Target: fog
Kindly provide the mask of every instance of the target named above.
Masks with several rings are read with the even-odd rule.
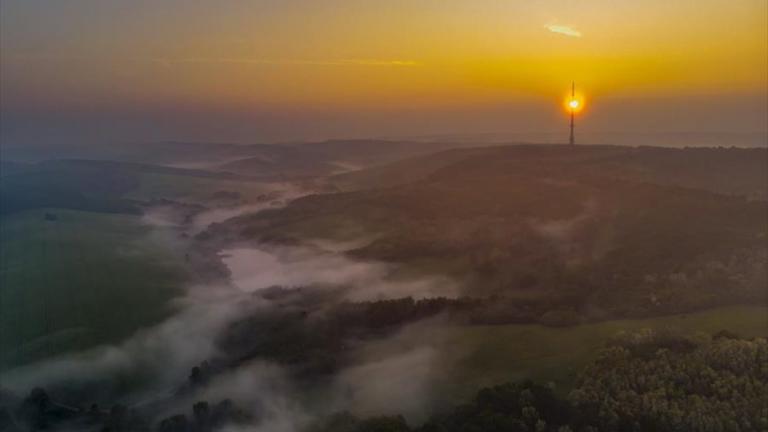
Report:
[[[237,427],[231,426],[222,430],[227,431],[237,431],[256,430],[266,432],[295,432],[302,426],[307,424],[313,417],[297,399],[298,391],[292,384],[284,369],[272,363],[256,361],[218,376],[201,391],[177,401],[165,411],[164,415],[173,415],[181,412],[187,413],[191,405],[199,400],[218,401],[229,399],[234,400],[239,405],[260,416],[258,426]]]
[[[457,0],[388,2],[327,0],[253,1],[0,0],[0,407],[0,432],[42,431],[131,432],[398,432],[716,430],[768,430],[768,231],[768,1]]]
[[[402,276],[395,265],[349,258],[344,252],[367,244],[374,237],[365,236],[342,242],[313,238],[298,246],[255,245],[222,250],[219,255],[230,274],[230,280],[217,284],[192,283],[184,287],[184,293],[172,301],[173,314],[159,325],[140,330],[123,342],[62,355],[4,372],[2,379],[3,388],[22,396],[35,387],[44,387],[54,394],[67,395],[73,403],[96,402],[107,404],[119,401],[134,407],[159,406],[155,419],[188,412],[192,404],[200,400],[219,401],[227,398],[260,416],[256,431],[293,432],[319,416],[346,409],[365,414],[403,414],[411,418],[421,418],[429,401],[429,379],[435,371],[436,350],[427,346],[400,350],[397,340],[408,328],[390,337],[395,345],[382,356],[380,349],[389,339],[377,340],[377,351],[364,350],[365,344],[356,343],[353,365],[338,372],[328,384],[311,390],[313,394],[322,396],[308,403],[308,390],[296,386],[286,368],[268,361],[252,361],[216,375],[205,388],[187,395],[177,393],[187,381],[191,368],[220,354],[215,340],[230,324],[246,316],[268,315],[280,305],[256,294],[261,290],[274,287],[342,290],[344,300],[359,301],[396,298],[455,297],[461,291],[458,283],[442,276]],[[285,193],[277,204],[271,201],[228,208],[214,208],[198,213],[187,226],[202,231],[209,225],[243,214],[251,214],[286,203],[290,199],[306,194],[298,189],[277,185],[274,190]],[[177,234],[185,225],[177,207],[166,205],[149,208],[142,220],[154,229],[151,235],[158,241],[167,241],[170,247],[179,248],[184,243]]]
[[[442,372],[438,367],[440,352],[429,346],[421,346],[387,357],[365,359],[360,365],[352,367],[340,373],[336,383],[337,394],[341,395],[339,406],[362,415],[396,415],[401,414],[410,419],[423,420],[430,407],[434,390],[431,385],[433,376]]]
[[[397,267],[379,262],[353,260],[338,252],[344,245],[334,246],[333,242],[322,243],[331,250],[326,250],[307,246],[297,247],[279,247],[263,245],[259,247],[230,249],[222,251],[222,259],[230,271],[234,285],[248,293],[273,286],[292,288],[310,286],[346,287],[346,298],[355,301],[386,299],[408,297],[418,298],[435,297],[456,297],[460,291],[457,283],[443,276],[427,276],[416,278],[393,277]]]
[[[98,347],[84,352],[68,354],[5,372],[3,378],[3,386],[22,394],[35,386],[58,387],[87,387],[93,384],[106,400],[116,397],[118,382],[123,376],[130,376],[135,383],[140,383],[126,399],[136,401],[153,394],[169,392],[185,380],[190,368],[215,354],[214,338],[229,321],[249,311],[268,306],[256,298],[248,298],[238,291],[225,286],[188,286],[185,294],[172,302],[178,312],[157,326],[139,331],[132,337],[120,344]]]
[[[311,191],[293,184],[276,182],[260,184],[265,192],[257,199],[240,199],[236,202],[231,204],[214,204],[189,197],[180,197],[167,204],[154,205],[146,209],[141,217],[146,224],[154,227],[169,228],[177,227],[187,230],[189,234],[197,234],[205,230],[212,224],[219,223],[246,214],[255,214],[263,210],[282,208],[293,200],[308,195]]]
[[[310,194],[310,191],[289,183],[269,183],[263,186],[270,192],[265,193],[259,202],[253,203],[249,202],[241,205],[223,206],[213,207],[195,215],[192,221],[192,228],[193,233],[198,233],[208,228],[211,224],[218,223],[246,214],[254,214],[267,209],[274,209],[283,207],[291,201],[306,195]]]

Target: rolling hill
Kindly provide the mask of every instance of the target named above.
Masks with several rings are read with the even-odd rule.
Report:
[[[213,237],[291,243],[314,236],[346,241],[352,237],[371,237],[373,242],[347,253],[352,257],[397,263],[410,271],[447,274],[464,283],[466,296],[503,296],[498,308],[487,315],[514,315],[522,303],[538,317],[592,319],[610,316],[643,316],[690,310],[724,303],[765,302],[768,219],[768,204],[765,199],[766,150],[629,148],[594,146],[508,146],[490,148],[454,150],[331,178],[355,191],[301,198],[284,209],[238,218],[218,228]],[[724,174],[708,181],[709,171]]]

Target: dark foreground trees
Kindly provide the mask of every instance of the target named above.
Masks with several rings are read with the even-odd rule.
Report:
[[[642,432],[650,431],[755,432],[768,430],[768,342],[762,338],[744,340],[724,331],[716,335],[683,335],[668,331],[643,330],[618,336],[581,375],[575,388],[566,395],[557,392],[551,387],[530,382],[510,383],[483,389],[468,403],[434,415],[422,425],[409,425],[401,415],[361,419],[349,413],[339,413],[317,421],[303,432]],[[197,402],[188,414],[179,413],[160,420],[139,410],[116,406],[109,410],[75,408],[59,404],[40,389],[36,389],[13,409],[0,409],[0,424],[11,430],[79,430],[133,432],[211,432],[232,427],[258,431],[260,419],[270,414],[243,410],[227,400],[210,406],[207,402]]]

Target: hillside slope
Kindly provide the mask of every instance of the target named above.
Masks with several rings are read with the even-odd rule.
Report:
[[[768,202],[737,195],[759,196],[764,187],[758,165],[765,152],[756,151],[754,167],[737,175],[738,167],[752,164],[739,150],[680,150],[678,161],[658,160],[655,148],[578,147],[539,146],[457,151],[469,156],[456,160],[455,152],[440,154],[441,162],[425,167],[419,163],[431,158],[412,160],[387,167],[415,171],[421,166],[425,175],[411,176],[406,184],[303,198],[281,210],[235,219],[217,228],[222,238],[294,243],[317,237],[346,240],[355,237],[374,238],[370,243],[347,254],[354,257],[398,263],[411,271],[448,274],[464,283],[466,296],[504,296],[519,305],[524,303],[541,313],[630,316],[689,310],[722,303],[765,301],[768,219]],[[706,167],[713,171],[734,173],[734,177],[717,182],[701,182]],[[711,190],[729,191],[739,195],[715,193]]]
[[[442,169],[457,170],[460,166],[448,168],[460,162],[464,165],[494,163],[499,169],[520,170],[531,164],[556,167],[566,162],[569,170],[577,174],[598,173],[602,175],[616,178],[700,189],[727,194],[742,195],[763,200],[768,199],[768,149],[712,148],[687,148],[683,149],[652,147],[596,146],[579,146],[568,151],[568,147],[552,145],[509,145],[477,148],[459,148],[403,160],[369,169],[339,174],[331,178],[332,183],[343,190],[352,190],[399,185],[422,179]]]

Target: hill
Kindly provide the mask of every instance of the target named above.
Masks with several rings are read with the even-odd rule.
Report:
[[[177,198],[177,194],[190,189],[211,193],[221,189],[245,190],[252,183],[252,179],[234,174],[163,166],[131,162],[67,159],[28,163],[3,162],[4,171],[0,185],[0,214],[10,214],[29,209],[46,207],[61,208],[107,213],[139,213],[138,202],[158,198],[153,190],[159,188],[163,189],[161,198]],[[185,187],[191,182],[194,187]]]
[[[284,209],[238,218],[216,228],[221,238],[294,243],[308,237],[338,239],[366,236],[376,240],[347,253],[352,257],[398,263],[410,271],[447,274],[464,283],[466,296],[502,296],[498,310],[488,314],[514,315],[522,303],[535,311],[535,316],[569,320],[592,319],[608,316],[641,316],[690,310],[723,303],[765,301],[767,224],[768,202],[757,199],[764,192],[765,151],[759,150],[622,148],[608,147],[519,146],[452,151],[393,164],[372,174],[366,170],[354,176],[368,182],[377,177],[392,186],[301,198]],[[713,172],[733,173],[733,177],[711,182],[703,181],[707,166]],[[383,174],[388,171],[401,182],[392,180]]]
[[[150,143],[110,143],[106,145],[91,145],[85,144],[53,146],[22,146],[4,145],[0,154],[4,164],[9,163],[7,169],[13,169],[9,162],[36,162],[60,159],[80,159],[137,163],[226,172],[262,179],[281,180],[326,175],[386,163],[455,147],[468,146],[470,144],[453,144],[449,142],[424,142],[377,140],[327,140],[329,141],[274,144],[243,144],[169,141]]]
[[[758,199],[768,199],[768,149],[712,148],[686,148],[682,149],[653,147],[579,146],[571,152],[564,152],[568,147],[537,145],[510,145],[475,148],[459,148],[395,162],[368,169],[336,175],[330,179],[338,187],[345,190],[393,186],[425,178],[442,169],[457,170],[459,166],[451,167],[460,162],[464,166],[489,163],[502,164],[510,170],[524,169],[526,165],[535,164],[558,166],[568,163],[568,169],[578,175],[595,173],[614,178],[699,189],[728,194],[743,195]]]
[[[332,175],[340,172],[353,171],[363,168],[375,166],[447,149],[460,145],[444,142],[433,143],[421,142],[372,140],[330,140],[316,143],[303,143],[275,145],[255,156],[234,161],[221,165],[220,170],[246,175],[262,177],[293,178]]]

